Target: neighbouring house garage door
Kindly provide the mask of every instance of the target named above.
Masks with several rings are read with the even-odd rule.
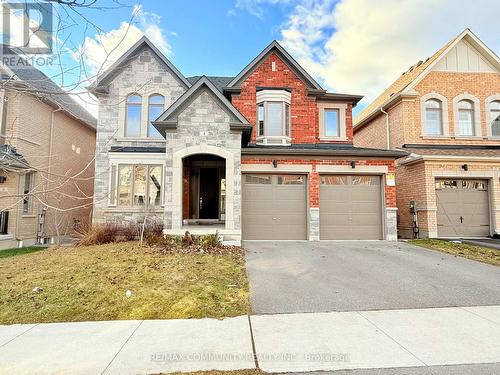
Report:
[[[488,184],[486,180],[438,179],[436,183],[437,219],[437,224],[438,236],[443,237],[459,237],[490,236],[489,204],[488,193]]]
[[[373,240],[382,239],[382,211],[381,178],[377,176],[353,175],[320,175],[320,239],[331,240]]]
[[[242,238],[246,240],[302,240],[307,239],[307,212],[306,175],[301,175],[242,174],[243,186],[242,217]]]

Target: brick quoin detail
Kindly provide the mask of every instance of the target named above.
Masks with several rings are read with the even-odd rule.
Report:
[[[232,103],[247,119],[255,128],[256,122],[256,87],[286,87],[292,89],[291,96],[291,131],[292,143],[297,144],[336,143],[352,143],[353,134],[352,121],[352,105],[347,103],[346,114],[346,131],[347,141],[326,141],[320,142],[319,137],[319,112],[316,98],[312,96],[308,96],[307,88],[303,81],[283,61],[277,54],[273,52],[241,83],[241,93],[232,95]],[[252,131],[251,143],[256,143],[256,131]],[[276,71],[272,71],[272,62],[276,63]]]
[[[319,159],[315,160],[307,159],[291,159],[287,158],[283,159],[267,157],[259,158],[249,158],[245,157],[242,161],[242,164],[267,164],[271,165],[273,160],[277,161],[279,165],[291,165],[295,164],[308,165],[312,165],[312,172],[308,174],[309,192],[309,205],[311,208],[315,208],[319,207],[319,175],[316,171],[316,165],[350,165],[352,159],[346,160]],[[388,160],[383,159],[379,160],[356,160],[356,166],[388,166],[388,173],[395,173],[395,164],[393,160]],[[396,186],[384,186],[385,203],[386,207],[396,207]],[[355,169],[353,169],[353,174],[357,173]],[[279,174],[284,172],[275,172]],[[385,181],[381,182],[385,185]]]

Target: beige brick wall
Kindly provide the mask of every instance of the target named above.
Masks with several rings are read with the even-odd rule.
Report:
[[[380,114],[369,123],[358,130],[354,134],[354,145],[359,147],[380,148],[385,149],[387,146],[386,115],[380,111]],[[407,102],[399,102],[387,110],[389,118],[390,146],[392,148],[398,147],[404,143],[404,133],[402,130],[407,106]]]
[[[410,201],[415,201],[418,209],[418,220],[421,237],[437,237],[437,226],[436,217],[437,207],[435,189],[435,179],[445,176],[457,178],[472,178],[487,179],[489,183],[490,198],[491,228],[492,233],[500,233],[500,162],[475,162],[467,161],[469,171],[463,171],[461,167],[464,163],[464,159],[455,161],[423,161],[409,165],[400,165],[397,169],[397,188],[398,224],[399,236],[406,238],[411,237],[412,231],[412,216],[409,209]]]
[[[47,211],[45,235],[50,236],[57,234],[55,223],[58,223],[57,227],[63,229],[58,233],[63,234],[73,227],[74,220],[89,221],[93,191],[93,159],[95,147],[95,132],[60,111],[54,113],[52,151],[52,156],[49,156],[52,112],[54,108],[29,95],[10,92],[7,96],[7,130],[4,143],[11,144],[28,162],[40,172],[35,173],[35,190],[37,198],[33,198],[33,209],[30,215],[22,214],[22,198],[0,198],[0,208],[10,207],[9,234],[20,240],[34,239],[36,234],[41,201],[68,211],[57,214],[51,208]],[[2,187],[8,193],[0,195],[12,195],[21,193],[23,177],[10,173],[7,184]],[[82,170],[90,161],[92,165],[77,178],[70,178]],[[71,208],[83,205],[86,206],[73,211]]]

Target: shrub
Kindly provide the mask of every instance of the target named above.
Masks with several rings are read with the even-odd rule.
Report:
[[[155,221],[147,221],[144,230],[144,235],[149,234],[154,234],[154,235],[163,237],[163,222],[162,222],[158,220],[153,220]]]
[[[87,246],[104,244],[108,243],[115,242],[120,232],[119,228],[116,224],[109,223],[105,224],[95,225],[90,227],[82,233],[79,239],[76,244],[78,246]]]
[[[195,243],[200,246],[204,248],[216,248],[221,246],[222,244],[220,240],[218,232],[214,233],[216,234],[209,234],[200,236],[196,236],[199,237]]]
[[[131,241],[136,240],[139,235],[139,229],[140,229],[137,223],[132,223],[132,222],[122,228],[121,229],[121,234],[123,238],[127,241]]]

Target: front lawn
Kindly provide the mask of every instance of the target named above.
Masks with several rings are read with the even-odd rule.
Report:
[[[14,256],[22,255],[39,251],[46,249],[45,247],[37,246],[30,246],[32,247],[28,247],[16,248],[10,249],[0,250],[0,259],[9,257]]]
[[[56,248],[24,255],[0,259],[0,324],[125,319],[162,319],[211,317],[218,318],[245,314],[249,312],[248,288],[243,255],[175,254],[162,254],[141,249],[135,241],[95,246],[63,248]],[[127,289],[131,291],[131,297],[126,296]],[[37,286],[43,290],[34,291]]]
[[[430,249],[441,251],[450,254],[464,257],[469,259],[478,261],[498,266],[500,265],[500,251],[498,250],[472,245],[441,240],[431,239],[421,239],[417,240],[410,240],[409,243]]]

